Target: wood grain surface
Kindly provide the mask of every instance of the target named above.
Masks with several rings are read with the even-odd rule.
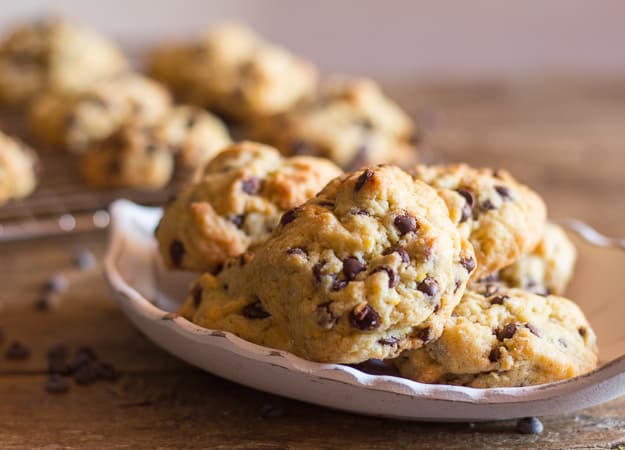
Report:
[[[598,407],[561,416],[544,418],[545,432],[535,437],[515,433],[514,422],[441,424],[401,422],[347,414],[281,398],[242,387],[192,368],[161,351],[133,328],[110,298],[99,267],[81,272],[74,264],[74,254],[87,247],[100,259],[106,248],[106,233],[101,231],[30,241],[0,244],[0,324],[5,336],[0,345],[0,448],[242,448],[246,449],[317,448],[530,449],[588,449],[625,448],[625,398]],[[581,82],[561,79],[507,82],[405,84],[390,90],[427,128],[427,161],[467,161],[475,164],[509,168],[518,177],[535,187],[547,199],[551,217],[578,217],[613,235],[625,235],[625,81],[607,80]],[[47,347],[61,341],[73,349],[84,344],[93,347],[101,360],[112,362],[122,374],[116,383],[102,381],[90,386],[71,385],[69,393],[53,395],[45,392]],[[58,296],[56,306],[45,312],[34,307],[45,281],[58,272],[70,281],[67,291]],[[32,354],[26,361],[9,361],[2,357],[11,339],[19,339],[31,348]],[[598,295],[614,286],[594,286]]]

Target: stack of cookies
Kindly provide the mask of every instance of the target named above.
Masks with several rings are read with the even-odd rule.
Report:
[[[475,169],[465,165],[429,166],[416,165],[405,171],[393,165],[376,165],[345,173],[325,159],[313,156],[282,156],[272,147],[245,141],[226,149],[207,165],[202,175],[166,207],[156,234],[161,255],[168,268],[205,272],[193,285],[179,314],[201,326],[231,332],[251,342],[287,351],[315,362],[355,364],[378,358],[396,366],[401,375],[421,382],[458,384],[476,387],[523,386],[567,379],[591,370],[597,365],[596,337],[580,309],[571,301],[559,296],[571,277],[576,250],[560,228],[546,222],[546,209],[541,197],[503,170]]]

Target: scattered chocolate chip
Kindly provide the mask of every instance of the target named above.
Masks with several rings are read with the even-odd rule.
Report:
[[[502,328],[498,328],[498,329],[494,331],[496,336],[499,341],[503,341],[504,339],[508,339],[513,337],[517,330],[517,325],[513,323],[511,323],[506,325]]]
[[[316,314],[316,320],[320,327],[324,329],[331,329],[337,322],[339,318],[335,315],[330,308],[331,302],[327,302],[317,306],[315,316]]]
[[[392,336],[391,336],[377,340],[379,344],[384,345],[394,346],[398,344],[400,340],[398,337]]]
[[[348,281],[353,281],[358,274],[366,269],[366,266],[355,257],[349,257],[343,260],[343,267],[342,271]]]
[[[380,323],[380,318],[378,313],[366,303],[361,303],[353,308],[349,316],[349,321],[352,326],[363,331],[370,331],[379,327]]]
[[[64,360],[68,355],[68,351],[67,346],[63,343],[58,343],[49,347],[47,351],[47,356],[49,360],[57,359],[58,360]]]
[[[585,337],[587,333],[587,331],[586,327],[579,327],[578,330],[578,332],[581,337]],[[1,338],[0,341],[1,343]]]
[[[261,417],[265,419],[282,417],[284,414],[284,409],[282,406],[272,403],[264,403],[260,409],[259,413]]]
[[[178,240],[173,240],[170,245],[170,254],[171,260],[174,266],[179,267],[182,263],[183,258],[186,252],[184,245]]]
[[[512,198],[512,193],[510,189],[508,187],[499,185],[501,186],[495,186],[496,191],[500,196],[503,200],[508,200]]]
[[[242,214],[238,215],[233,215],[229,217],[230,222],[238,228],[240,229],[244,222],[245,218],[246,217]]]
[[[526,417],[518,420],[515,427],[516,431],[521,434],[541,434],[544,429],[543,423],[539,419],[535,417]]]
[[[296,216],[296,212],[295,208],[287,211],[281,216],[280,223],[283,227],[284,226],[295,220]]]
[[[416,219],[412,216],[406,213],[402,215],[397,216],[394,220],[394,224],[397,229],[402,236],[410,232],[413,232],[417,230],[418,226]]]
[[[96,372],[95,365],[91,363],[87,363],[77,368],[73,375],[75,382],[80,385],[90,385],[96,382],[98,377]]]
[[[504,301],[509,299],[509,296],[505,295],[499,295],[491,298],[490,297],[490,301],[491,305],[503,305]]]
[[[5,358],[12,360],[19,360],[28,359],[30,356],[30,349],[23,344],[19,341],[12,341],[7,348],[5,352]]]
[[[431,328],[427,327],[422,329],[417,332],[417,337],[425,343],[427,343],[431,338]]]
[[[69,384],[67,380],[62,376],[53,372],[48,378],[45,384],[45,388],[46,392],[55,394],[64,393],[69,390]]]
[[[325,261],[320,261],[313,266],[312,271],[316,281],[320,282],[323,275],[321,271],[321,270],[325,264]]]
[[[481,203],[481,209],[484,211],[494,210],[498,208],[492,203],[493,202],[489,199],[488,199]]]
[[[348,282],[347,280],[338,279],[334,281],[334,282],[332,285],[332,290],[334,291],[338,291],[342,289],[347,286]]]
[[[81,249],[75,256],[75,263],[77,267],[81,270],[87,270],[91,269],[96,266],[96,258],[90,250],[86,249]]]
[[[374,176],[374,172],[370,169],[366,169],[359,177],[356,182],[354,189],[357,192],[362,189],[363,186]]]
[[[524,323],[525,327],[528,328],[531,333],[538,337],[540,337],[540,333],[539,331],[533,324],[529,323]]]
[[[383,255],[389,255],[393,253],[398,253],[400,256],[403,263],[409,263],[410,259],[409,255],[407,251],[404,247],[400,246],[392,246],[383,251]]]
[[[194,286],[192,293],[193,303],[193,307],[197,308],[199,307],[201,303],[203,290],[201,286],[198,285]]]
[[[67,290],[68,284],[67,278],[61,274],[55,274],[46,281],[44,285],[43,289],[45,293],[59,293]]]
[[[468,273],[470,273],[475,269],[476,265],[475,259],[471,257],[462,257],[460,260],[460,264],[466,269]]]
[[[250,177],[242,182],[242,190],[246,193],[250,195],[257,195],[261,191],[262,187],[262,180],[257,177]]]
[[[307,251],[299,247],[294,247],[286,250],[286,253],[289,255],[296,255],[304,257],[308,256]]]
[[[421,282],[417,284],[417,290],[431,297],[435,297],[438,293],[439,289],[437,280],[432,277],[428,276],[421,281]]]
[[[97,378],[101,380],[112,381],[112,382],[117,381],[119,377],[119,373],[115,367],[112,364],[104,362],[97,362],[95,365],[95,371]]]
[[[253,303],[249,304],[244,307],[242,311],[242,315],[250,319],[262,319],[266,318],[271,315],[264,309],[260,300],[257,300]]]
[[[493,363],[498,362],[501,357],[501,352],[499,348],[498,347],[494,347],[490,352],[488,356],[489,361]]]
[[[376,268],[370,273],[373,274],[383,271],[387,273],[388,277],[388,288],[392,288],[396,286],[398,282],[398,278],[397,275],[393,269],[387,266],[381,266]]]

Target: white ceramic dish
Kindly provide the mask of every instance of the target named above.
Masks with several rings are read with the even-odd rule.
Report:
[[[288,353],[252,344],[229,333],[201,328],[174,314],[194,274],[175,274],[162,269],[157,256],[153,231],[161,215],[160,209],[143,207],[121,199],[111,206],[112,227],[110,245],[105,263],[105,274],[115,299],[132,322],[154,342],[174,355],[204,370],[241,384],[265,391],[308,402],[361,414],[411,420],[454,421],[474,421],[560,414],[596,405],[625,394],[625,355],[625,333],[620,322],[625,315],[625,303],[616,300],[602,303],[592,299],[592,290],[588,292],[592,305],[580,302],[598,334],[604,362],[598,370],[583,376],[557,383],[519,388],[479,389],[441,385],[428,385],[393,376],[368,374],[350,366],[310,362]],[[624,245],[621,241],[601,241],[602,237],[580,223],[571,221],[570,225],[598,245]],[[613,251],[607,258],[610,268],[623,264],[622,255]],[[610,252],[587,247],[585,253]],[[578,290],[584,295],[586,283],[583,278]],[[591,260],[582,258],[581,264],[596,266]],[[613,258],[621,258],[617,264]]]

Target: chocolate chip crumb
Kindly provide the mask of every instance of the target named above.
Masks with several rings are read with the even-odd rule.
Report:
[[[378,313],[370,306],[366,303],[361,303],[354,307],[349,316],[349,321],[352,326],[363,331],[370,331],[380,327],[380,318]]]
[[[499,348],[498,347],[494,347],[490,352],[488,356],[489,361],[493,363],[498,362],[501,357],[501,352]]]
[[[357,192],[362,189],[363,186],[374,176],[374,172],[370,169],[366,169],[359,177],[356,182],[354,189]]]
[[[517,325],[513,323],[511,323],[506,325],[502,328],[498,328],[495,332],[496,337],[499,341],[503,341],[504,339],[508,339],[513,337],[517,330]]]
[[[69,383],[65,378],[58,374],[52,373],[48,378],[45,384],[45,389],[47,393],[57,394],[64,393],[69,391]]]
[[[535,417],[526,417],[518,420],[515,428],[518,433],[523,434],[541,434],[544,429],[543,423],[539,419]]]
[[[402,215],[397,216],[394,220],[394,224],[397,229],[402,236],[410,232],[413,232],[417,230],[418,226],[416,219],[412,216],[406,213]]]
[[[366,266],[362,263],[355,257],[349,257],[343,260],[343,273],[348,281],[354,280],[357,275],[361,272],[365,270]]]
[[[381,266],[376,268],[370,273],[373,274],[383,271],[387,273],[388,277],[388,288],[392,288],[396,286],[398,282],[398,278],[396,272],[391,268],[387,266]]]
[[[19,360],[28,359],[30,356],[30,349],[23,344],[19,341],[15,340],[10,343],[5,352],[5,358],[11,360]]]
[[[280,225],[284,226],[295,220],[296,216],[296,212],[294,208],[290,210],[286,211],[282,216],[280,220]]]
[[[170,245],[170,254],[171,260],[174,266],[179,267],[182,263],[183,258],[186,252],[183,243],[178,240],[173,240]]]
[[[418,290],[431,297],[435,297],[438,293],[439,289],[437,280],[432,277],[428,276],[416,285]]]
[[[242,311],[242,315],[250,319],[262,319],[266,318],[271,315],[264,309],[260,300],[257,300],[253,303],[249,304],[244,307]]]
[[[262,186],[262,179],[253,176],[245,180],[243,180],[241,185],[244,192],[250,195],[256,195],[261,192]]]
[[[409,255],[407,251],[404,247],[400,246],[395,246],[387,248],[385,251],[384,249],[383,255],[389,255],[393,253],[398,253],[400,256],[403,263],[409,263],[410,259]]]

